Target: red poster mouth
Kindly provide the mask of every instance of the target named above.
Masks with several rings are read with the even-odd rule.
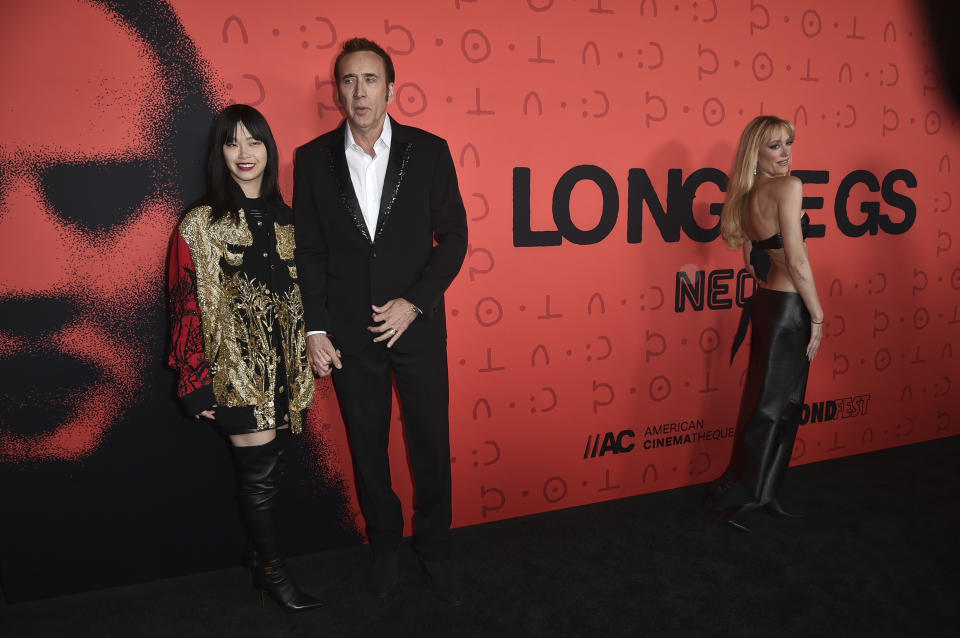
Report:
[[[133,343],[123,342],[91,321],[80,319],[46,336],[29,339],[0,336],[0,369],[7,381],[3,391],[9,422],[0,423],[0,459],[15,462],[35,460],[76,460],[87,456],[99,447],[106,433],[133,400],[145,356]]]

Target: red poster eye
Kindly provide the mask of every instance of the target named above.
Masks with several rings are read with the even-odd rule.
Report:
[[[104,160],[94,162],[58,163],[46,169],[42,178],[43,191],[55,215],[85,231],[101,233],[110,231],[129,220],[148,197],[154,193],[156,176],[150,164],[143,160],[122,161]]]

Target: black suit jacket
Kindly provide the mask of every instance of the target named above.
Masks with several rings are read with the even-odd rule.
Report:
[[[467,248],[466,214],[458,186],[454,164],[447,143],[436,135],[392,121],[392,140],[375,237],[369,236],[350,177],[344,150],[345,124],[297,149],[295,160],[294,210],[298,277],[304,304],[306,330],[326,330],[344,354],[358,353],[375,336],[365,328],[373,324],[371,304],[381,305],[390,299],[403,297],[424,311],[392,346],[401,353],[441,343],[446,335],[443,295],[461,267]]]

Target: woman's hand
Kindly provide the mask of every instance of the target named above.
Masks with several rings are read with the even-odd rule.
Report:
[[[330,375],[333,368],[342,369],[341,352],[335,348],[327,335],[319,333],[309,335],[306,339],[306,348],[308,361],[315,374],[319,377],[324,377]]]
[[[808,360],[812,361],[815,357],[819,349],[823,334],[823,322],[818,323],[811,321],[811,335],[806,352]]]
[[[211,420],[215,420],[215,411],[212,407],[211,409],[205,410],[194,417],[198,419],[202,417]]]

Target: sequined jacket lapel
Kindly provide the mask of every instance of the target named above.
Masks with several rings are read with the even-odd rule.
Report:
[[[350,176],[344,149],[344,134],[346,123],[339,128],[338,134],[326,148],[329,162],[329,167],[335,178],[338,188],[340,200],[347,214],[351,217],[353,224],[368,243],[373,243],[369,235]]]
[[[379,213],[376,231],[376,239],[380,238],[383,232],[397,196],[413,151],[413,143],[402,139],[402,129],[394,123],[393,130],[393,136],[388,164],[381,196]]]
[[[394,124],[394,132],[380,203],[375,239],[381,236],[388,220],[399,191],[408,164],[412,155],[413,143],[402,139],[402,133],[398,136],[398,127]],[[344,133],[346,124],[344,123],[334,141],[326,147],[330,168],[337,182],[340,200],[346,212],[351,217],[353,224],[368,243],[373,243],[374,239],[370,238],[350,176],[343,145]]]

